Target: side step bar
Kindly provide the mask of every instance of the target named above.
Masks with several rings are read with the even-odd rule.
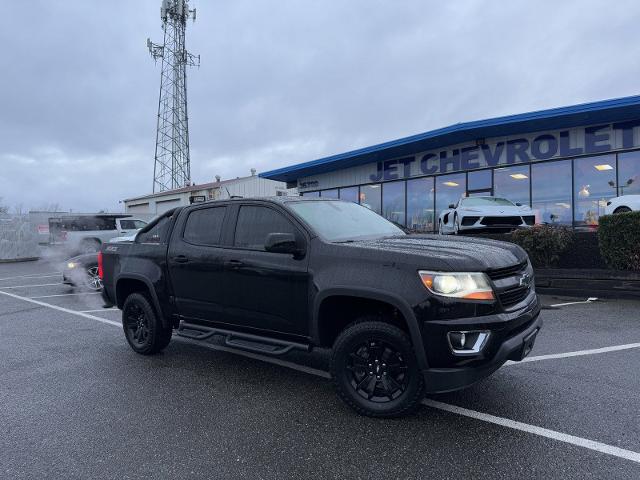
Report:
[[[191,324],[181,320],[176,335],[195,340],[204,340],[217,335],[224,337],[224,344],[229,347],[254,353],[272,356],[277,356],[285,354],[293,350],[298,350],[307,352],[311,351],[311,345],[298,343],[251,334],[204,326],[195,324]]]

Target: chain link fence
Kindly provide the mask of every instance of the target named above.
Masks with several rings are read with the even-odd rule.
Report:
[[[0,216],[0,262],[5,261],[14,261],[39,258],[40,253],[37,238],[32,225],[27,216]]]

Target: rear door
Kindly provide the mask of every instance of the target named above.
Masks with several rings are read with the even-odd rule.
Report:
[[[223,232],[229,208],[226,204],[217,204],[188,210],[182,214],[172,236],[168,256],[168,264],[176,305],[180,314],[193,319],[221,322],[225,322],[229,320],[225,310],[225,304],[228,293],[228,286],[224,277],[223,260]]]
[[[235,323],[250,328],[303,336],[308,335],[308,314],[309,290],[308,253],[302,258],[296,259],[290,254],[273,253],[265,251],[264,246],[267,235],[271,233],[293,233],[300,242],[308,244],[308,234],[285,209],[266,203],[244,203],[234,207],[235,227],[231,246],[224,251],[225,283],[230,290],[227,302],[229,314]]]

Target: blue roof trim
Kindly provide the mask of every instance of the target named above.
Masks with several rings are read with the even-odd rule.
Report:
[[[587,103],[475,121],[461,123],[419,134],[327,157],[261,173],[260,177],[281,181],[292,181],[299,178],[364,164],[403,156],[478,139],[573,127],[583,125],[623,121],[640,117],[640,95]]]

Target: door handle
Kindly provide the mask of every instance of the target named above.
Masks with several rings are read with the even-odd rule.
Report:
[[[186,263],[190,260],[185,256],[183,255],[180,255],[173,257],[173,260],[178,263]]]
[[[238,260],[230,260],[224,262],[224,267],[232,269],[237,269],[245,265],[244,264],[243,262]]]

